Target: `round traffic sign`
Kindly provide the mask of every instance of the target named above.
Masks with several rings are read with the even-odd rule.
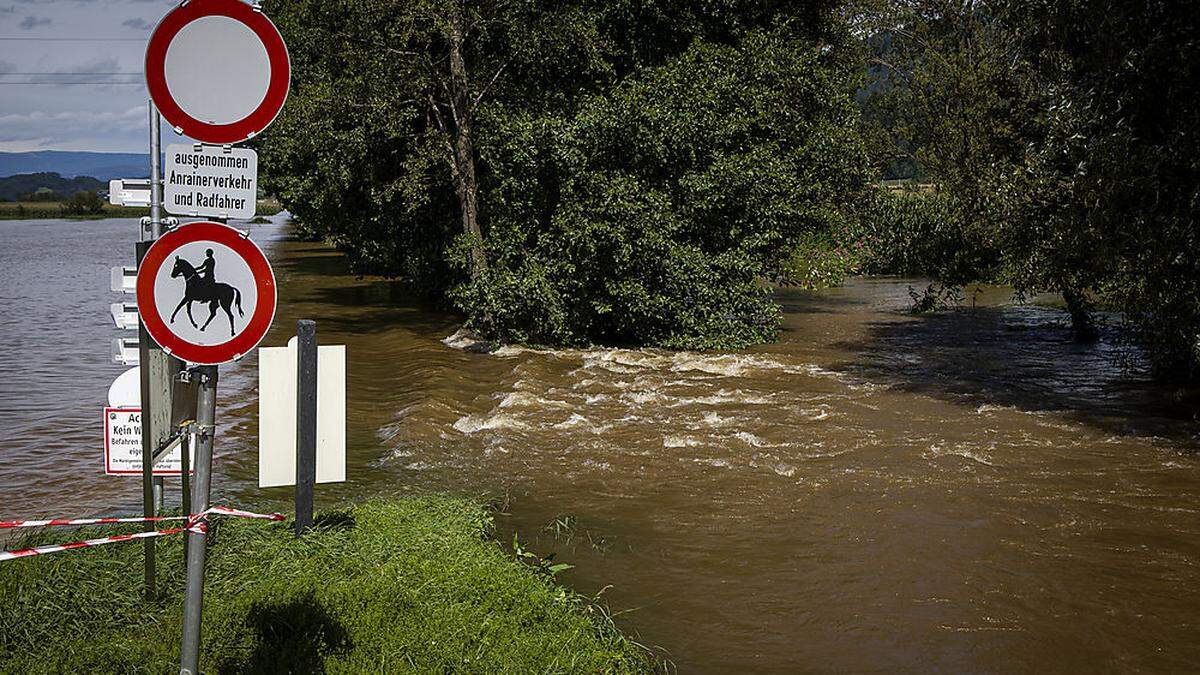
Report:
[[[134,367],[127,370],[116,378],[110,386],[108,393],[108,406],[118,408],[140,407],[140,372],[139,367]]]
[[[145,73],[150,96],[163,117],[176,129],[202,143],[224,144],[243,141],[261,132],[275,119],[287,97],[290,75],[290,63],[286,46],[276,27],[264,14],[242,0],[194,0],[182,4],[168,13],[156,27],[146,50]]]
[[[276,307],[276,284],[271,266],[258,246],[240,231],[222,224],[211,222],[197,222],[178,227],[157,240],[146,253],[138,270],[136,292],[139,314],[149,334],[165,351],[187,362],[214,365],[239,359],[255,348],[265,335],[273,320]]]

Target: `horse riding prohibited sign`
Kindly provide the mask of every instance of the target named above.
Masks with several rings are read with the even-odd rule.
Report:
[[[212,222],[198,222],[180,226],[156,240],[145,255],[137,276],[137,303],[147,332],[165,351],[182,360],[196,364],[215,365],[239,359],[255,348],[265,335],[273,320],[276,307],[276,284],[271,266],[258,246],[244,233],[226,225]]]

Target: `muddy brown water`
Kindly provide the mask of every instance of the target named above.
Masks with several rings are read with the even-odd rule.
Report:
[[[276,266],[282,305],[268,344],[283,344],[296,318],[316,317],[321,341],[349,345],[349,483],[317,490],[326,505],[373,495],[448,490],[495,500],[503,539],[515,530],[531,549],[577,566],[561,578],[586,595],[601,595],[623,628],[671,659],[682,672],[1194,670],[1200,666],[1200,426],[1195,422],[1194,400],[1151,383],[1134,357],[1123,366],[1111,337],[1094,346],[1069,343],[1058,310],[1014,303],[1006,289],[980,288],[961,310],[923,318],[907,315],[909,280],[853,280],[837,290],[780,292],[786,324],[780,342],[737,354],[668,353],[650,350],[501,350],[489,356],[446,345],[457,319],[414,301],[398,283],[347,275],[342,257],[320,245],[290,240],[285,226],[251,226]],[[0,223],[0,518],[133,510],[141,495],[137,480],[100,476],[100,411],[108,383],[123,369],[109,363],[108,268],[132,256],[133,221]],[[256,489],[255,365],[252,359],[222,370],[216,492],[234,503],[286,507],[288,491]]]

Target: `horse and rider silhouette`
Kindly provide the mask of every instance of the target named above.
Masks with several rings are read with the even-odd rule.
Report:
[[[170,323],[174,323],[177,313],[186,306],[186,313],[193,326],[203,332],[215,318],[218,307],[224,310],[229,319],[231,337],[236,334],[231,306],[236,306],[239,316],[245,317],[241,305],[241,294],[240,290],[228,284],[214,281],[215,264],[214,253],[211,248],[206,250],[206,258],[200,266],[194,266],[183,258],[176,256],[171,278],[183,277],[185,281],[185,291],[184,296],[171,315]],[[192,302],[207,303],[210,311],[209,316],[202,326],[198,326],[192,314]]]

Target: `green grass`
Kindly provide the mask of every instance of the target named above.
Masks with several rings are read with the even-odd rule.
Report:
[[[210,535],[201,660],[205,673],[509,672],[532,673],[645,672],[655,666],[647,653],[614,628],[606,613],[505,552],[493,537],[492,520],[483,506],[451,497],[431,496],[369,503],[318,518],[318,530],[296,541],[287,524],[221,519]],[[154,603],[141,600],[142,544],[128,543],[0,563],[0,672],[135,672],[154,673],[177,672],[183,585],[182,538],[159,539],[158,556],[163,597]],[[56,535],[59,542],[97,535],[97,529]],[[33,544],[51,540],[44,533]]]

